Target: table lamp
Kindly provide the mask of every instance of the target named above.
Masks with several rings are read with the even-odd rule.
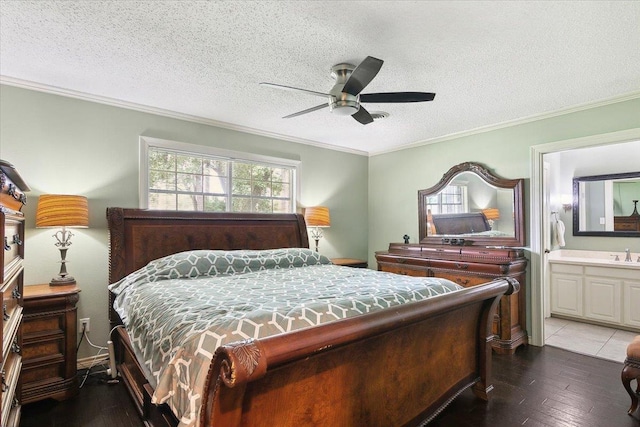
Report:
[[[500,213],[498,209],[496,208],[489,208],[482,210],[482,212],[488,221],[490,228],[493,229],[494,223],[494,221],[500,219]]]
[[[322,206],[317,206],[313,207],[309,207],[305,209],[304,215],[307,226],[312,227],[311,232],[311,236],[315,241],[316,247],[315,249],[318,253],[318,248],[319,240],[323,237],[322,228],[330,227],[330,217],[329,208]]]
[[[83,196],[69,195],[50,195],[46,194],[40,196],[38,203],[36,215],[36,228],[62,228],[53,235],[57,241],[54,245],[59,248],[61,256],[61,265],[59,275],[53,278],[49,284],[52,286],[75,284],[75,279],[67,273],[66,266],[66,252],[71,243],[70,238],[74,235],[66,228],[88,228],[88,205],[87,198]]]

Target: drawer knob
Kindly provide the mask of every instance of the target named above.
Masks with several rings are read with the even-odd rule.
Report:
[[[4,250],[8,251],[12,249],[11,248],[8,242],[7,236],[5,236],[4,239]]]
[[[468,269],[469,264],[464,264],[456,263],[456,267],[459,269],[463,269],[464,270]]]
[[[3,305],[3,317],[4,321],[6,321],[10,319],[10,317],[7,312],[7,307],[6,303],[4,304]]]
[[[12,344],[11,349],[14,353],[19,354],[21,350],[20,346],[14,341]]]
[[[456,278],[455,282],[456,281],[459,284],[463,286],[468,284],[469,282],[469,280],[467,279]]]
[[[20,193],[19,201],[24,205],[28,204],[27,203],[27,197],[23,192],[21,195]]]
[[[13,243],[17,245],[22,245],[23,243],[21,239],[19,234],[15,234],[14,236],[13,234]]]
[[[8,389],[8,387],[6,383],[6,379],[5,377],[6,373],[4,369],[1,372],[2,377],[2,381],[1,388],[2,392],[6,392]]]
[[[21,295],[19,291],[18,286],[15,286],[12,292],[12,297],[15,299],[20,299],[21,297]]]

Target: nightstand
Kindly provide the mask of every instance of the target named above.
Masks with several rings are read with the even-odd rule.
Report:
[[[357,268],[367,268],[368,264],[367,261],[358,259],[346,258],[332,258],[331,260],[333,264],[343,266],[345,266]]]
[[[21,374],[21,403],[24,404],[48,398],[63,400],[78,394],[78,385],[76,377],[77,365],[76,345],[77,341],[77,304],[80,291],[76,285],[51,286],[44,284],[38,285],[24,286],[23,343],[22,347],[23,363]]]

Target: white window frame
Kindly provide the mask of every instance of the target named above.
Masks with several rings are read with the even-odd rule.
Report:
[[[460,207],[459,211],[453,213],[465,213],[469,212],[468,199],[468,187],[466,182],[461,183],[450,184],[437,194],[438,202],[434,204],[427,204],[427,208],[433,206],[437,206],[438,210],[437,214],[442,214],[442,206],[448,205],[449,206],[454,205],[449,203],[445,204],[442,203],[442,195],[450,186],[460,187],[461,204],[455,204],[455,206],[459,206]],[[431,213],[436,214],[435,211]]]
[[[142,209],[148,209],[149,192],[149,151],[150,147],[175,151],[187,155],[201,155],[217,157],[225,160],[243,162],[250,162],[275,167],[288,167],[293,169],[294,176],[291,181],[292,189],[292,194],[291,213],[295,213],[297,209],[297,201],[299,200],[300,190],[299,180],[301,160],[296,160],[262,155],[223,149],[214,147],[187,143],[144,136],[139,136],[139,207]]]

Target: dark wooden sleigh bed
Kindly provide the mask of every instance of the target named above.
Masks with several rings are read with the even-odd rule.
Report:
[[[455,397],[470,386],[480,399],[488,400],[491,392],[491,325],[494,311],[501,296],[512,292],[519,285],[512,279],[502,279],[430,299],[268,338],[236,342],[219,348],[209,371],[201,417],[202,426],[405,426],[422,425],[432,419]],[[109,282],[113,283],[155,259],[174,253],[194,249],[264,249],[298,247],[308,248],[308,239],[303,216],[294,214],[247,214],[183,212],[109,208],[107,213],[110,235]],[[147,426],[176,425],[177,421],[168,408],[151,404],[152,389],[135,357],[124,328],[116,328],[113,334],[119,372]],[[112,307],[114,295],[110,295],[110,318],[113,326],[121,322]]]

